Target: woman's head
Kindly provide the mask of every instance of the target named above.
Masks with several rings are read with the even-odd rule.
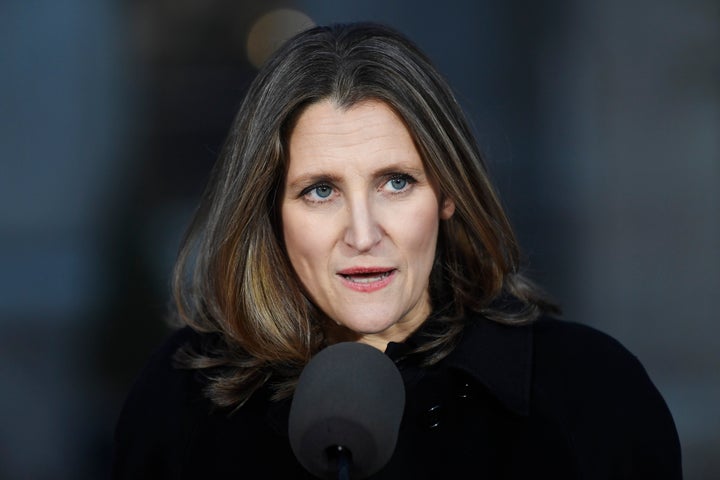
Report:
[[[413,147],[436,206],[429,234],[433,237],[421,252],[423,267],[416,270],[428,274],[423,292],[429,301],[422,312],[440,311],[448,318],[461,318],[467,310],[481,311],[500,295],[517,268],[517,251],[511,228],[496,197],[463,114],[446,83],[422,53],[398,32],[372,23],[316,27],[298,35],[282,46],[259,72],[240,108],[176,267],[176,293],[181,317],[199,329],[219,331],[251,356],[269,362],[304,362],[325,341],[322,321],[337,320],[320,292],[333,295],[313,282],[299,246],[302,225],[296,226],[300,210],[289,208],[288,195],[298,194],[294,180],[297,168],[293,165],[294,131],[324,122],[332,130],[353,115],[381,112],[388,123],[406,133],[406,148]],[[183,282],[192,260],[194,267],[191,283]],[[358,261],[347,266],[391,267]],[[417,288],[409,288],[413,300],[418,296]],[[316,144],[315,160],[324,147]],[[414,218],[403,219],[409,229]],[[322,228],[309,221],[307,227]],[[307,230],[308,237],[320,232]]]
[[[429,279],[434,262],[440,221],[450,219],[455,205],[448,197],[441,201],[404,122],[385,103],[375,100],[364,100],[349,107],[340,107],[328,98],[309,105],[297,119],[286,142],[287,168],[280,204],[282,236],[291,265],[312,302],[332,321],[357,335],[357,339],[384,349],[389,341],[401,341],[425,321],[430,312]]]

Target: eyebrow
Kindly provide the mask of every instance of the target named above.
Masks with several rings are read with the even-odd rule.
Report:
[[[334,184],[338,183],[342,180],[341,176],[319,170],[316,172],[310,172],[301,174],[293,179],[287,186],[287,190],[295,190],[317,183],[330,183]],[[398,162],[393,164],[385,166],[371,173],[373,178],[381,178],[390,175],[400,173],[406,173],[415,177],[418,181],[423,179],[427,176],[423,168],[409,167],[402,162]]]
[[[321,172],[315,173],[304,173],[295,178],[292,182],[287,184],[287,190],[294,190],[301,189],[307,186],[318,183],[330,183],[334,184],[340,181],[342,177]]]

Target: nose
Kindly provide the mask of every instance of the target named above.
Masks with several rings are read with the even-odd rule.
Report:
[[[344,242],[358,252],[366,252],[372,249],[382,238],[382,230],[373,211],[372,207],[367,199],[355,199],[347,205],[347,210],[348,216],[346,228],[344,234]]]

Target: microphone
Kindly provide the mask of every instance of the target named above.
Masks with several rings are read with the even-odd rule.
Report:
[[[312,358],[301,373],[290,409],[288,430],[291,447],[298,461],[313,475],[326,479],[336,478],[346,467],[352,478],[364,478],[376,472],[388,462],[394,451],[405,402],[405,390],[401,374],[391,359],[377,349],[366,344],[351,342],[342,342],[325,348]]]

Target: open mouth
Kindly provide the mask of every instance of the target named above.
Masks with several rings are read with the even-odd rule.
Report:
[[[348,274],[340,274],[344,279],[352,282],[364,284],[368,284],[380,281],[390,276],[393,270],[386,270],[388,271],[376,272],[368,272]]]
[[[383,289],[392,282],[394,275],[397,271],[395,268],[379,267],[355,267],[342,270],[337,273],[347,287],[353,290],[361,292],[368,293]]]

